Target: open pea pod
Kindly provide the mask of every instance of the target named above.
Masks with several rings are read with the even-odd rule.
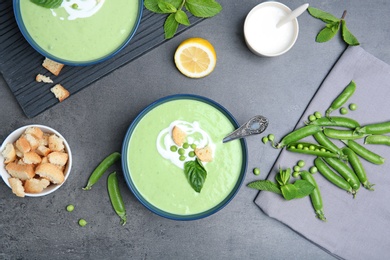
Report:
[[[286,146],[286,150],[293,152],[304,154],[307,154],[319,157],[332,158],[340,158],[339,154],[335,153],[323,146],[312,143],[306,142],[296,142]]]

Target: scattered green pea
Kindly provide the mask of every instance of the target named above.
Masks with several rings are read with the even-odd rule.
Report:
[[[181,155],[179,158],[180,161],[183,161],[187,158],[183,155]]]
[[[309,119],[310,122],[314,121],[318,118],[314,115],[313,114],[309,115],[308,119]]]
[[[313,174],[317,172],[318,172],[318,171],[317,167],[313,166],[311,168],[310,166],[309,172]]]
[[[299,160],[297,164],[298,166],[302,168],[303,167],[305,166],[305,162],[303,160]]]
[[[78,224],[82,227],[86,226],[87,225],[87,221],[84,219],[79,219]]]
[[[184,155],[185,154],[185,150],[183,148],[179,148],[178,151],[179,155]]]
[[[196,144],[192,144],[189,146],[193,149],[196,149],[197,145],[196,147]]]
[[[274,142],[275,136],[272,134],[270,134],[266,137],[268,137],[268,140],[272,142],[273,140]]]
[[[317,110],[314,114],[314,116],[318,119],[322,117],[322,114],[318,111]]]
[[[350,105],[349,103],[349,108],[351,111],[355,111],[357,109],[357,105],[355,103],[351,103]]]
[[[76,4],[72,4],[71,8],[72,7],[74,9],[78,9],[78,5]]]
[[[183,143],[182,147],[185,149],[189,148],[189,144],[186,142],[184,143]]]
[[[172,152],[176,152],[177,150],[177,146],[173,145],[170,147],[170,149]]]
[[[196,155],[194,151],[191,151],[187,154],[191,157],[195,157],[195,155]]]
[[[262,141],[265,145],[269,140],[267,136],[266,136],[265,135],[262,139]]]
[[[67,206],[66,209],[68,212],[72,212],[74,209],[74,205],[71,205],[71,204]]]
[[[301,167],[297,165],[293,167],[294,172],[299,172],[301,169]]]
[[[256,167],[256,168],[253,169],[253,173],[256,175],[259,175],[260,173],[260,169]]]
[[[344,115],[348,113],[348,109],[344,107],[341,107],[340,110],[340,114]]]
[[[298,171],[294,171],[292,174],[292,175],[294,178],[298,178],[300,174],[300,172]]]

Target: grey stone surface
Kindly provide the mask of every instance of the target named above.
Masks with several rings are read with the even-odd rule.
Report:
[[[292,50],[278,58],[263,58],[256,56],[249,51],[244,42],[242,29],[245,16],[259,1],[220,1],[224,10],[218,15],[177,36],[133,62],[122,67],[42,114],[31,119],[25,117],[1,76],[0,79],[0,141],[4,140],[8,133],[20,126],[35,123],[48,125],[59,131],[71,145],[74,161],[71,175],[65,185],[51,195],[39,198],[17,198],[4,183],[0,182],[0,259],[332,259],[332,256],[280,223],[266,216],[253,202],[257,192],[244,186],[248,182],[266,177],[280,151],[263,146],[259,137],[247,138],[249,156],[247,173],[244,184],[234,199],[221,211],[204,219],[187,222],[182,222],[165,219],[150,212],[138,202],[121,178],[120,186],[128,214],[128,223],[122,227],[109,202],[105,177],[88,192],[81,190],[91,172],[103,157],[120,148],[125,132],[132,121],[143,108],[160,97],[178,93],[191,93],[205,96],[218,102],[229,110],[241,124],[258,113],[271,119],[267,132],[282,136],[293,128],[323,80],[346,47],[339,36],[327,43],[320,44],[315,42],[315,36],[324,24],[305,13],[299,19],[300,31],[298,40]],[[332,1],[313,1],[309,4],[339,16],[347,9],[347,25],[359,40],[364,49],[390,64],[390,28],[388,22],[389,2],[385,0],[363,1]],[[202,79],[189,79],[180,74],[173,63],[173,54],[178,44],[184,39],[197,36],[208,39],[215,47],[218,58],[217,67],[211,75]],[[304,3],[296,0],[283,2],[293,9]],[[84,218],[90,223],[83,229],[77,225],[78,218]],[[259,177],[253,175],[250,170],[259,166],[262,172]],[[69,204],[75,204],[75,210],[71,214],[64,209]]]

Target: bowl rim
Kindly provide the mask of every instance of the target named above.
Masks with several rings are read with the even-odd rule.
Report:
[[[39,124],[32,124],[28,125],[22,126],[16,129],[9,133],[0,146],[0,174],[5,184],[11,189],[10,183],[9,185],[8,178],[11,176],[7,172],[4,167],[4,158],[1,153],[5,147],[6,144],[14,141],[29,127],[38,127],[45,133],[53,133],[63,139],[66,152],[68,153],[68,161],[66,167],[64,171],[64,182],[60,184],[51,184],[49,188],[44,189],[41,193],[25,193],[25,197],[39,197],[47,195],[54,192],[62,186],[68,178],[71,172],[72,164],[72,153],[69,144],[63,136],[56,130],[48,126],[43,125]]]
[[[88,66],[97,64],[107,60],[115,56],[123,49],[127,46],[136,33],[142,18],[143,8],[143,0],[137,0],[139,4],[136,20],[130,33],[120,46],[116,48],[111,52],[102,57],[96,59],[83,61],[74,61],[61,58],[57,57],[46,51],[37,44],[30,35],[24,25],[20,10],[20,0],[13,0],[13,9],[16,22],[19,29],[24,38],[29,44],[33,49],[45,57],[62,64],[72,66]]]
[[[287,52],[294,46],[298,38],[299,32],[299,26],[298,19],[294,18],[292,21],[294,25],[294,35],[289,45],[283,50],[279,52],[275,53],[266,53],[262,52],[253,46],[246,35],[247,35],[247,27],[249,18],[259,9],[268,6],[277,6],[283,9],[291,12],[292,10],[286,5],[280,2],[276,1],[267,1],[260,3],[253,7],[246,16],[245,18],[244,25],[244,35],[245,41],[249,49],[256,54],[261,56],[268,57],[276,57],[286,53]]]
[[[248,155],[246,140],[241,138],[240,141],[242,152],[242,161],[241,170],[237,181],[231,192],[218,204],[210,209],[199,213],[188,215],[181,215],[168,212],[160,209],[148,202],[137,189],[131,179],[127,160],[128,154],[127,149],[132,134],[135,128],[145,115],[153,109],[158,106],[165,103],[176,100],[189,99],[203,102],[214,107],[225,115],[233,125],[234,127],[238,128],[239,124],[229,111],[217,102],[208,98],[202,96],[190,94],[175,94],[161,98],[153,102],[143,109],[132,122],[127,130],[122,146],[122,159],[121,161],[123,173],[127,185],[139,202],[152,212],[162,217],[174,220],[186,221],[191,220],[196,220],[204,218],[216,213],[222,209],[233,199],[240,189],[245,178],[247,166],[247,159]]]

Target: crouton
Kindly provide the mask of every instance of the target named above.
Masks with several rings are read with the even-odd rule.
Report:
[[[29,143],[30,145],[30,150],[35,150],[39,145],[39,140],[37,138],[30,134],[25,134],[24,137]]]
[[[58,76],[64,66],[64,64],[59,63],[52,60],[48,58],[45,58],[42,64],[42,66],[48,70],[49,71],[56,76]]]
[[[14,147],[13,144],[9,143],[7,143],[4,150],[2,151],[2,155],[4,158],[4,163],[7,164],[15,160],[16,160],[16,152]]]
[[[186,136],[186,134],[183,130],[176,126],[174,126],[172,130],[172,138],[175,144],[179,146],[183,146],[181,145],[185,142],[187,134]]]
[[[62,138],[61,138],[54,134],[53,134],[49,136],[48,143],[49,149],[53,151],[63,151],[65,147],[63,142]]]
[[[66,165],[66,164],[68,160],[68,154],[64,152],[51,152],[47,157],[50,163],[58,166],[62,166]]]
[[[195,149],[195,153],[199,160],[203,162],[211,162],[213,158],[212,157],[212,150],[210,146],[207,146],[203,148],[197,148]]]
[[[43,138],[44,134],[42,130],[38,127],[28,127],[25,131],[24,133],[26,134],[30,134],[32,135],[39,140],[39,139]]]
[[[28,180],[27,180],[24,185],[24,188],[25,192],[30,193],[39,193],[43,191],[44,189],[50,185],[50,181],[46,179],[42,178],[41,179],[33,178]]]
[[[49,90],[51,90],[51,91],[60,102],[61,102],[67,98],[68,98],[70,94],[68,90],[64,88],[61,84],[57,84]]]
[[[56,166],[50,163],[42,163],[38,165],[36,169],[36,174],[40,176],[41,177],[46,178],[51,182],[55,184],[61,184],[64,180],[64,175],[62,171]]]
[[[21,180],[27,180],[33,178],[35,175],[34,169],[32,165],[30,164],[21,164],[13,162],[7,164],[6,167],[5,167],[7,171],[12,177],[18,178]]]
[[[29,164],[37,164],[41,163],[41,157],[35,152],[32,151],[25,153],[23,159],[22,159],[24,163]]]
[[[8,180],[11,187],[12,191],[16,196],[21,197],[25,197],[25,193],[23,185],[21,180],[17,178],[9,178]]]
[[[24,136],[21,136],[15,143],[15,147],[23,154],[30,151],[31,149],[30,143],[28,141]]]
[[[47,147],[43,145],[39,145],[41,146],[38,146],[36,150],[35,150],[38,155],[45,157],[52,151]]]
[[[53,81],[50,77],[40,74],[38,74],[35,79],[36,79],[37,82],[49,83],[53,83]]]

